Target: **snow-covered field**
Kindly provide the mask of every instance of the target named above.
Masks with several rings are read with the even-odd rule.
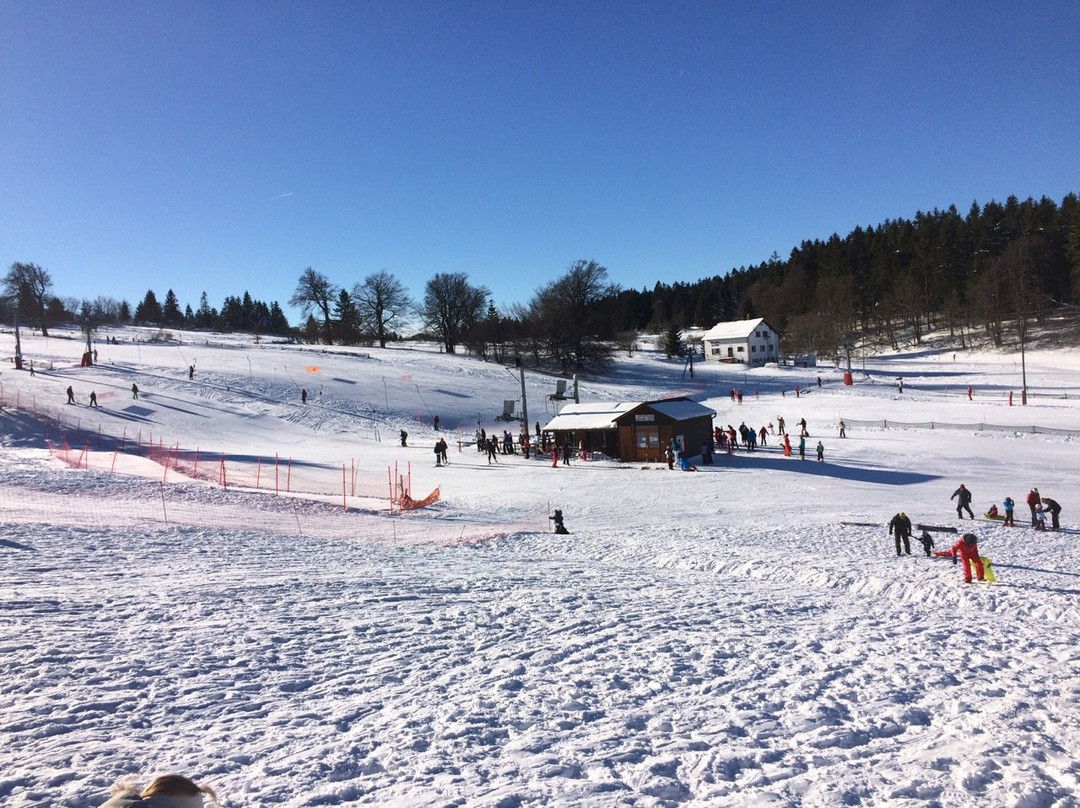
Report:
[[[135,342],[135,329],[100,334],[98,366],[77,367],[83,345],[76,334],[22,335],[37,375],[4,366],[0,384],[0,805],[97,807],[117,777],[178,771],[216,788],[226,806],[378,805],[383,806],[989,806],[1063,808],[1080,805],[1080,437],[940,425],[1006,424],[1080,430],[1080,349],[1027,353],[1030,404],[1019,407],[1019,356],[931,349],[856,361],[855,386],[845,387],[836,368],[736,370],[697,365],[694,379],[650,350],[621,358],[609,376],[580,379],[581,400],[636,400],[689,392],[717,411],[718,425],[806,419],[813,440],[826,444],[825,463],[783,458],[774,443],[693,473],[611,462],[561,464],[501,456],[497,466],[457,440],[481,423],[491,431],[504,398],[520,398],[518,371],[423,349],[315,350],[184,333],[171,343]],[[896,556],[884,524],[901,509],[915,521],[975,530],[1000,582],[967,585],[948,559]],[[961,481],[973,490],[976,514],[1009,494],[1020,503],[1017,524],[1028,522],[1023,500],[1032,485],[1063,504],[1062,533],[957,520],[950,495]],[[394,474],[409,476],[415,497],[439,487],[442,500],[426,509],[390,515],[380,493]],[[527,371],[529,423],[552,418],[555,379]],[[150,444],[201,457],[200,482],[146,459]],[[434,467],[434,414],[451,440],[450,467]],[[869,421],[935,422],[935,429],[858,426]],[[551,534],[547,516],[563,509],[571,536]],[[45,450],[67,444],[68,465]],[[0,350],[13,355],[13,335],[4,333]],[[215,484],[224,462],[229,486]],[[79,403],[63,404],[70,384]]]

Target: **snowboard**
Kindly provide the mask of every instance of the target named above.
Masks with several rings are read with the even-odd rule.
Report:
[[[913,529],[920,530],[924,530],[930,532],[935,532],[958,533],[958,528],[951,526],[938,526],[932,525],[916,524]]]
[[[982,516],[983,519],[998,521],[1004,521],[1005,517],[1004,514],[996,514],[984,513]]]

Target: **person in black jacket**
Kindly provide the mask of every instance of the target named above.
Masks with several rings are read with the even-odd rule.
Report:
[[[903,550],[906,555],[911,555],[910,546],[910,540],[912,533],[912,524],[910,520],[903,511],[893,517],[889,524],[889,533],[895,537],[895,547],[897,556],[901,556],[901,542],[903,545]]]
[[[1060,522],[1059,517],[1061,510],[1061,505],[1051,498],[1042,496],[1041,500],[1044,511],[1050,513],[1052,521],[1051,530],[1060,530]]]
[[[975,518],[970,507],[970,503],[972,499],[971,492],[966,488],[964,484],[960,485],[953,494],[950,499],[957,499],[957,510],[958,518],[962,519],[962,511],[966,510],[972,520]]]

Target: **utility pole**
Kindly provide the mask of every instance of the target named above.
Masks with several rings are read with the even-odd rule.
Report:
[[[529,423],[527,407],[526,389],[525,382],[524,369],[523,365],[519,367],[520,373],[521,394],[522,408],[522,422],[527,433],[529,428]]]
[[[21,351],[21,344],[19,326],[17,311],[14,316],[15,342],[15,370],[21,370],[23,365],[23,359]]]

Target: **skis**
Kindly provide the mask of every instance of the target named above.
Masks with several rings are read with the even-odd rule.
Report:
[[[929,532],[933,532],[958,533],[958,529],[956,527],[948,526],[938,526],[932,525],[916,524],[913,529],[920,530],[924,530]]]

